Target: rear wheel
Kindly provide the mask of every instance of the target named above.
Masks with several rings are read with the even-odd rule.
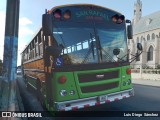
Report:
[[[41,90],[42,86],[40,81],[41,80],[37,79],[37,87],[36,94],[39,101],[42,105],[44,108],[44,97]]]

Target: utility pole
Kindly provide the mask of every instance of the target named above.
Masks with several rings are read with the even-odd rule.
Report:
[[[17,59],[18,40],[18,36],[19,18],[19,8],[20,0],[7,0],[6,15],[5,31],[4,48],[3,59],[2,78],[0,81],[0,110],[3,111],[15,111],[16,93],[16,77]]]

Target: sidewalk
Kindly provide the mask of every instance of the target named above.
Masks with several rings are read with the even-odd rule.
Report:
[[[0,75],[0,96],[1,94],[0,99],[0,105],[1,103],[0,113],[2,116],[2,112],[11,112],[9,111],[16,112],[14,111],[19,112],[23,109],[22,105],[22,101],[19,93],[18,85],[16,85],[16,93],[14,95],[14,100],[12,101],[12,105],[10,108],[9,104],[10,105],[9,103],[10,99],[9,99],[10,97],[6,95],[10,95],[7,93],[10,91],[4,89],[10,88],[7,83],[3,83],[2,85],[3,80],[2,82],[2,78]],[[14,120],[22,120],[22,118],[18,117],[13,118],[12,116],[12,118],[8,117],[0,117],[0,120],[11,120],[9,119]],[[27,120],[25,119],[27,118],[23,119],[23,120]],[[4,91],[6,92],[3,92]]]
[[[132,83],[135,84],[145,85],[157,87],[160,87],[160,80],[152,80],[138,79],[132,79]]]

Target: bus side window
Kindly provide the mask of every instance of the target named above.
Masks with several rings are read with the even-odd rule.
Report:
[[[38,42],[39,46],[39,52],[40,56],[43,56],[43,43],[42,45],[43,34],[41,30],[40,34],[41,32],[40,38]]]
[[[38,41],[39,36],[38,35],[35,39],[35,57],[39,56],[39,52]]]
[[[32,59],[31,58],[30,47],[30,46],[29,44],[28,49],[28,60]]]
[[[35,40],[33,40],[32,43],[32,59],[36,58],[35,57]]]

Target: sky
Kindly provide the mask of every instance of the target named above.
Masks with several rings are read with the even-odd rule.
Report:
[[[49,9],[48,10],[55,6],[60,5],[68,4],[83,3],[87,3],[94,4],[102,6],[118,11],[124,15],[125,15],[126,19],[128,19],[132,20],[133,19],[133,15],[134,3],[138,0],[20,0],[20,10],[19,25],[18,52],[18,60],[17,65],[20,65],[21,63],[21,58],[20,54],[24,48],[29,42],[32,38],[38,29],[40,28],[42,20],[42,14],[46,13],[45,12],[45,9]],[[3,60],[4,39],[5,23],[6,8],[6,4],[7,0],[0,0],[0,59]],[[141,0],[142,2],[142,17],[150,14],[157,11],[160,11],[160,6],[159,8],[160,2],[160,0]]]

